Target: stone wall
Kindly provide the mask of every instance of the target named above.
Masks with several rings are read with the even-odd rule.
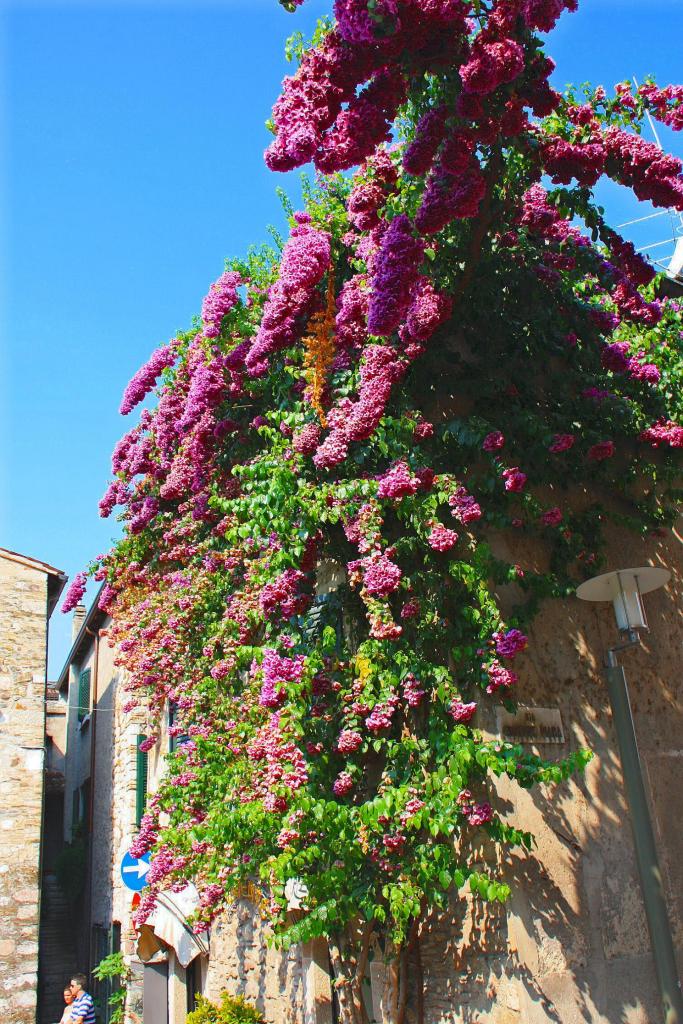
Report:
[[[215,1001],[224,989],[234,995],[242,995],[260,1008],[268,1020],[282,1024],[298,1024],[303,1021],[304,987],[301,951],[299,947],[293,947],[286,953],[267,946],[268,930],[262,919],[257,906],[248,899],[239,899],[230,910],[220,916],[211,928],[210,954],[205,994]]]
[[[511,822],[534,833],[538,843],[531,854],[513,853],[497,866],[496,853],[478,834],[473,839],[481,866],[499,867],[514,893],[506,908],[486,906],[468,896],[454,902],[450,913],[434,917],[422,931],[422,956],[426,983],[425,1024],[661,1024],[662,1013],[636,866],[629,815],[602,668],[603,653],[618,640],[612,606],[588,605],[571,598],[547,603],[533,625],[528,651],[518,659],[520,678],[516,697],[523,706],[560,708],[565,743],[532,747],[544,756],[558,757],[587,746],[596,754],[583,777],[559,786],[523,791],[504,779],[498,785],[498,806]],[[658,544],[615,532],[610,547],[610,568],[652,563],[674,569],[670,586],[644,598],[651,629],[641,648],[620,655],[628,677],[634,718],[680,968],[683,962],[683,700],[680,536]],[[525,565],[543,559],[542,549],[501,535],[495,553]],[[498,734],[495,716],[488,712],[477,724],[490,736]],[[501,588],[500,599],[509,604],[516,596],[511,588]],[[415,1021],[413,1000],[409,1020]]]
[[[0,551],[0,917],[3,923],[0,938],[0,1018],[14,1024],[33,1024],[36,1012],[40,889],[40,842],[43,794],[46,664],[47,572],[7,558]]]

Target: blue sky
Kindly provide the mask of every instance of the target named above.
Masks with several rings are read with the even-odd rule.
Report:
[[[263,126],[288,66],[283,55],[284,38],[297,29],[310,34],[316,17],[330,9],[327,0],[308,0],[295,16],[287,15],[275,0],[79,2],[0,1],[0,150],[4,155],[0,191],[0,545],[56,564],[71,576],[108,545],[116,526],[98,518],[97,503],[109,478],[109,456],[116,439],[131,425],[116,413],[125,383],[152,350],[190,322],[210,282],[222,272],[223,259],[267,238],[267,224],[284,225],[276,185],[298,194],[298,175],[273,175],[266,170],[261,154],[270,137]],[[628,76],[654,73],[661,84],[683,80],[683,5],[675,0],[582,0],[578,14],[564,15],[547,48],[558,64],[554,85],[590,80],[610,86]],[[646,214],[626,191],[608,185],[600,192],[613,224]],[[69,645],[70,622],[56,612],[51,629],[51,674],[56,675]],[[640,246],[671,237],[667,216],[625,230]],[[683,154],[683,141],[663,130],[664,147]],[[665,245],[653,254],[669,254]]]

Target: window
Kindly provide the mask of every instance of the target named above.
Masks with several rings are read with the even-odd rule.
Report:
[[[180,744],[186,742],[189,738],[188,734],[174,735],[169,731],[169,753],[175,752],[178,748]],[[177,705],[173,702],[169,700],[168,713],[168,724],[170,730],[175,725],[177,716]]]
[[[144,812],[147,792],[148,770],[148,754],[139,749],[140,744],[147,738],[144,734],[138,734],[137,739],[136,762],[136,812],[135,823],[139,826]]]
[[[91,686],[91,669],[86,669],[80,673],[78,684],[78,721],[82,722],[90,712]]]

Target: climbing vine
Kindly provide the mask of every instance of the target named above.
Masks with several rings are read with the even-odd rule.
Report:
[[[317,176],[280,252],[265,247],[233,261],[210,288],[192,328],[156,351],[129,384],[120,409],[125,415],[154,393],[113,453],[113,480],[100,504],[103,516],[120,506],[124,537],[94,567],[134,706],[148,709],[150,749],[169,705],[175,710],[171,733],[183,738],[143,819],[133,851],[154,853],[138,920],[144,920],[161,889],[192,878],[200,893],[199,927],[212,920],[246,879],[258,878],[266,889],[273,933],[282,945],[327,936],[344,1021],[366,1021],[360,988],[371,946],[378,943],[389,966],[384,1013],[395,1024],[406,1016],[408,958],[418,954],[420,922],[468,889],[482,900],[505,901],[510,886],[493,865],[483,871],[473,851],[482,834],[499,847],[532,848],[533,838],[497,809],[496,779],[504,775],[522,787],[561,782],[587,765],[587,750],[553,762],[483,732],[481,714],[492,702],[512,707],[528,641],[525,630],[543,599],[562,598],[601,564],[603,525],[609,520],[647,534],[668,529],[680,496],[682,310],[633,245],[608,226],[591,190],[606,175],[656,206],[683,210],[682,164],[639,134],[645,112],[676,129],[683,126],[683,88],[646,85],[559,95],[548,82],[553,66],[541,39],[573,0],[337,0],[310,46],[295,37],[288,48],[299,64],[274,106],[266,163],[277,172],[313,163]],[[530,539],[547,554],[547,572],[498,555],[500,537],[513,552],[518,538]],[[306,886],[302,910],[288,914],[287,882],[296,878]],[[519,597],[504,617],[496,594],[507,583]],[[76,578],[66,608],[82,596],[85,578]]]

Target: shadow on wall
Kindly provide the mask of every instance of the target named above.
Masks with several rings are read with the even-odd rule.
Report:
[[[495,847],[480,842],[479,861],[502,872],[514,892],[506,907],[481,904],[463,892],[448,914],[433,915],[422,930],[426,1024],[660,1024],[661,1007],[635,861],[629,815],[601,663],[607,648],[619,640],[611,607],[589,606],[572,599],[547,603],[532,625],[528,651],[519,659],[520,679],[517,696],[520,706],[560,708],[565,742],[534,748],[551,760],[588,747],[596,754],[584,775],[562,785],[522,791],[508,779],[499,781],[497,807],[510,822],[533,833],[538,841],[532,852],[508,851],[501,865]],[[683,615],[681,608],[681,550],[679,537],[657,544],[615,531],[610,539],[608,568],[655,563],[673,571],[670,586],[645,598],[651,630],[640,649],[624,655],[641,755],[675,939],[683,947],[683,775],[683,683],[680,670]],[[515,538],[507,546],[503,537],[495,555],[529,566],[539,561],[539,546]],[[490,712],[483,731],[495,734],[495,716]],[[415,993],[410,998],[408,1020],[415,1024]],[[512,595],[500,594],[503,605]]]
[[[515,796],[515,818],[536,835],[538,843],[533,856],[512,856],[508,870],[515,894],[510,904],[509,929],[511,949],[522,967],[523,996],[519,1018],[532,1024],[557,1019],[537,1003],[539,991],[565,1024],[587,1021],[614,1024],[656,1024],[662,1015],[637,871],[617,743],[600,662],[618,636],[611,606],[588,606],[572,601],[549,603],[534,624],[518,699],[524,704],[561,707],[566,742],[556,756],[584,746],[596,754],[584,776],[558,788],[545,787]],[[611,539],[609,568],[653,562],[673,570],[670,587],[645,598],[651,630],[641,649],[624,655],[646,784],[650,779],[653,821],[668,898],[671,925],[680,942],[683,937],[682,910],[683,874],[677,852],[683,847],[681,765],[683,754],[683,712],[679,655],[683,632],[683,617],[677,597],[680,593],[680,545],[677,538],[653,550],[652,542],[614,534]]]
[[[222,989],[226,989],[233,995],[240,995],[255,1003],[268,1020],[276,1021],[280,1024],[298,1024],[303,1018],[303,980],[300,956],[295,947],[287,953],[266,945],[266,927],[256,906],[247,898],[238,898],[231,911],[222,915],[212,929],[211,952],[206,994],[211,999],[216,999]]]

